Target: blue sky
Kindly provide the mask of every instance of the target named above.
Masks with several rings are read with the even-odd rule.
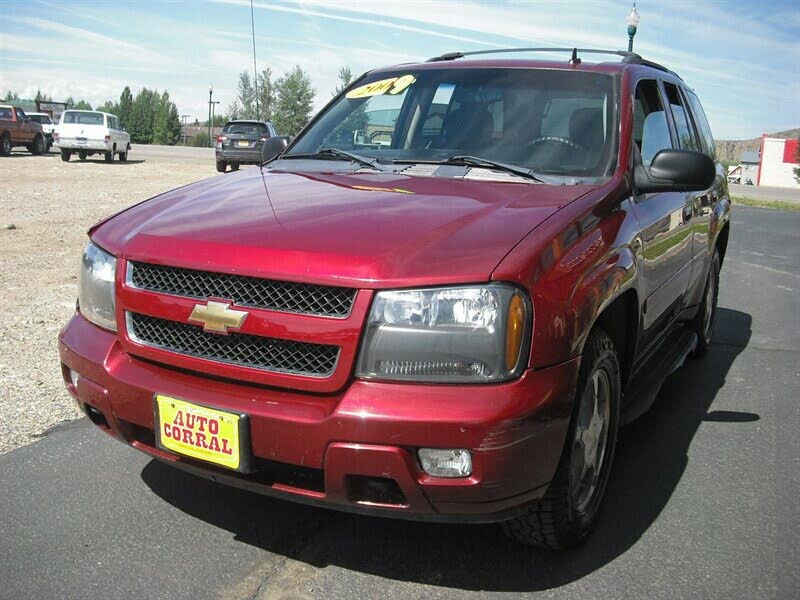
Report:
[[[70,95],[97,103],[118,96],[123,86],[168,89],[182,114],[205,118],[209,83],[213,83],[216,98],[224,109],[232,102],[238,71],[252,68],[249,0],[221,0],[173,2],[137,1],[0,0],[0,94],[9,89],[30,98],[38,87],[59,99]],[[545,45],[624,48],[627,43],[625,19],[632,3],[628,1],[556,2],[508,1],[502,2],[389,0],[361,2],[254,0],[259,68],[270,66],[276,76],[298,64],[310,73],[317,93],[317,109],[330,99],[339,66],[349,65],[357,75],[373,67],[421,59],[453,50]],[[722,2],[681,1],[659,2],[645,0],[636,3],[642,18],[634,50],[679,71],[703,102],[716,138],[739,139],[800,126],[800,4],[797,0]]]

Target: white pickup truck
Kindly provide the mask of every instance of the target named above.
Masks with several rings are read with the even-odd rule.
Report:
[[[126,161],[130,147],[130,136],[122,129],[118,117],[111,114],[97,111],[75,110],[68,110],[62,113],[60,121],[55,129],[54,138],[54,145],[60,149],[62,161],[69,161],[73,153],[77,153],[81,160],[98,153],[103,154],[107,163],[113,161],[114,155],[118,153],[120,161]]]

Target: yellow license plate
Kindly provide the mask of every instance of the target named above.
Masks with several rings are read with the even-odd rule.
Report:
[[[218,410],[162,395],[156,395],[156,422],[158,443],[163,448],[185,456],[205,461],[235,470],[243,470],[243,457],[249,456],[242,448],[242,439],[246,416]]]
[[[240,140],[238,143],[238,146],[243,147],[249,147],[250,143],[250,142],[244,140]]]

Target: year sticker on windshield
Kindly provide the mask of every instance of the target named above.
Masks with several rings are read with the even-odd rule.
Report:
[[[399,77],[395,77],[381,80],[357,87],[347,93],[346,98],[350,99],[365,98],[385,94],[396,95],[401,93],[416,81],[415,77],[409,74]]]

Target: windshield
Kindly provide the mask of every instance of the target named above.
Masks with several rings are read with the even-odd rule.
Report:
[[[400,162],[441,162],[455,156],[467,156],[519,166],[536,172],[575,177],[601,177],[611,175],[616,161],[616,99],[614,78],[605,74],[558,70],[499,68],[446,68],[429,70],[382,72],[368,76],[334,102],[326,111],[296,142],[285,156],[313,155],[329,148],[346,151],[384,163]]]
[[[223,128],[223,133],[228,134],[260,135],[267,133],[267,128],[265,124],[255,122],[251,123],[229,123]]]
[[[69,124],[96,125],[104,125],[104,116],[102,113],[85,111],[66,111],[62,118],[62,123]]]
[[[49,116],[45,115],[28,115],[31,120],[38,123],[43,124],[52,124],[52,121]]]

